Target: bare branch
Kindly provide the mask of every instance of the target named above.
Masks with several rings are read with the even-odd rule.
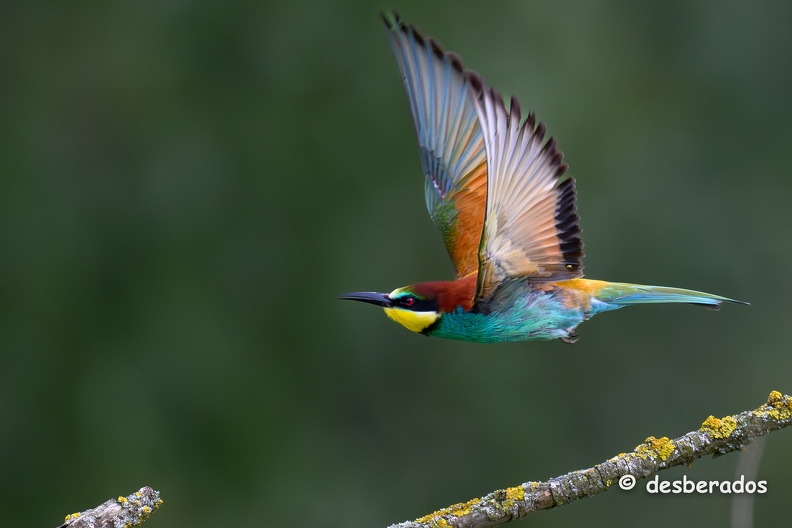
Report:
[[[126,497],[120,496],[116,499],[111,499],[95,508],[78,513],[74,513],[66,516],[65,523],[57,528],[129,528],[139,526],[164,502],[160,499],[160,493],[147,486]]]
[[[765,404],[757,409],[720,419],[710,416],[703,423],[699,429],[675,439],[649,437],[631,453],[623,453],[591,468],[577,471],[542,482],[527,482],[521,485],[495,491],[482,498],[450,506],[413,521],[393,525],[389,528],[481,528],[493,526],[530,515],[535,512],[565,505],[575,500],[588,497],[607,490],[623,476],[630,475],[638,479],[648,477],[661,470],[680,465],[688,465],[706,455],[719,456],[743,449],[759,437],[792,424],[792,398],[773,390]]]

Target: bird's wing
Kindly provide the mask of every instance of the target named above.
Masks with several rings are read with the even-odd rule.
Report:
[[[485,224],[479,250],[479,270],[476,299],[488,296],[500,282],[511,277],[524,277],[536,281],[553,281],[581,277],[583,250],[575,203],[575,182],[573,178],[561,179],[567,168],[553,138],[544,143],[545,127],[541,122],[537,127],[533,113],[522,123],[518,102],[513,97],[508,112],[498,91],[485,86],[477,75],[469,73],[469,81],[476,92],[475,102],[484,137],[489,175]]]
[[[426,177],[425,192],[427,207],[433,222],[440,231],[459,279],[479,270],[478,252],[485,216],[487,186],[487,173],[484,142],[472,96],[472,89],[459,56],[453,53],[445,53],[435,40],[423,37],[414,27],[403,24],[397,13],[382,16],[389,30],[390,40],[401,74],[411,110],[419,144],[423,170]]]

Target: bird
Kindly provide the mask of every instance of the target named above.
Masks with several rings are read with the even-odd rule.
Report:
[[[415,27],[405,24],[395,11],[382,14],[407,97],[416,132],[425,180],[425,200],[431,219],[440,232],[456,272],[455,280],[423,282],[395,289],[389,293],[359,292],[342,295],[338,298],[382,306],[387,316],[417,334],[481,343],[560,339],[571,344],[578,340],[577,326],[595,315],[636,304],[687,303],[717,310],[723,302],[749,304],[722,296],[676,288],[584,279],[582,261],[584,254],[576,206],[575,179],[566,175],[567,166],[554,138],[545,139],[547,127],[530,112],[524,120],[516,97],[511,97],[508,110],[499,91],[486,85],[478,73],[465,68],[458,54],[445,51],[434,38],[423,36]]]

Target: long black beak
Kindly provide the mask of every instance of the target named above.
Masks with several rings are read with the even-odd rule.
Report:
[[[357,292],[348,294],[340,295],[338,298],[342,300],[351,300],[364,302],[386,307],[391,307],[393,304],[387,294],[375,292]]]

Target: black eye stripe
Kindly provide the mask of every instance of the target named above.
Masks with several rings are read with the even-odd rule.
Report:
[[[415,297],[411,295],[400,297],[395,301],[402,306],[411,307],[415,305],[420,300]]]
[[[399,306],[412,311],[438,311],[437,303],[435,301],[422,299],[413,295],[405,295],[405,296],[394,299],[395,303]]]

